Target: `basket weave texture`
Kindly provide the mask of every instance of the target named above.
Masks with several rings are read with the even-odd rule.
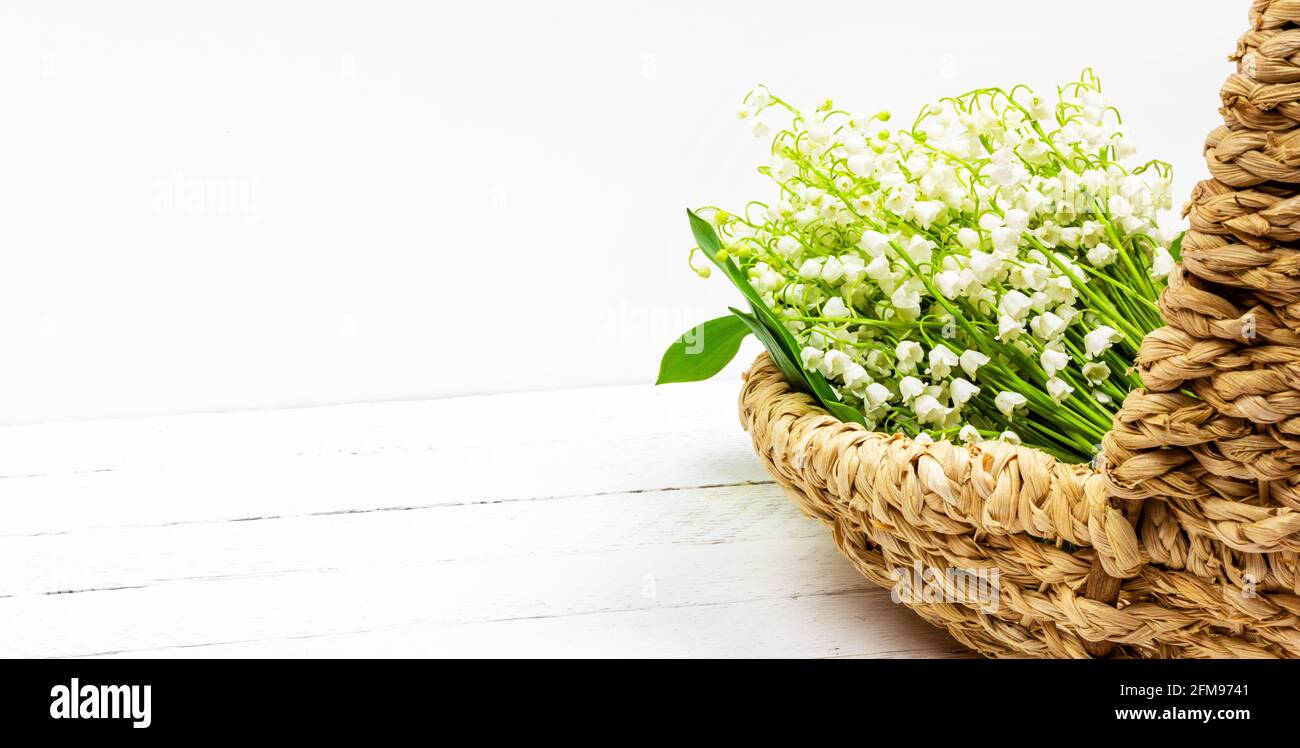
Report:
[[[1130,394],[1104,442],[1100,469],[1064,464],[1036,450],[999,443],[964,446],[878,434],[836,419],[790,387],[765,354],[746,375],[740,417],[768,471],[809,514],[831,525],[837,545],[867,578],[882,586],[897,588],[900,569],[996,571],[998,604],[962,598],[963,589],[936,596],[909,595],[902,601],[970,648],[989,656],[1082,657],[1094,656],[1300,658],[1300,0],[1254,0],[1250,26],[1232,58],[1239,67],[1222,88],[1224,125],[1208,135],[1204,152],[1212,179],[1198,185],[1186,210],[1191,228],[1160,306],[1165,325],[1144,340],[1137,363],[1146,389]]]

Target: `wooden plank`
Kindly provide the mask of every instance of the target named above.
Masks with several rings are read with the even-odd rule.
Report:
[[[711,383],[670,389],[614,388],[580,396],[572,392],[455,400],[99,422],[0,429],[0,527],[0,537],[96,528],[494,501],[768,481],[734,415],[735,387]]]
[[[0,656],[86,656],[159,653],[188,657],[216,645],[208,654],[226,656],[353,655],[504,656],[836,656],[846,652],[947,652],[948,637],[921,624],[861,578],[834,548],[825,527],[801,516],[774,485],[744,489],[721,488],[256,521],[113,529],[11,539],[0,553],[0,563],[18,570],[1,588],[0,613],[6,632]],[[779,632],[786,627],[798,628],[804,636]],[[661,640],[673,631],[691,635]]]
[[[579,556],[626,550],[766,541],[797,541],[800,552],[822,547],[830,532],[819,523],[804,518],[776,485],[692,489],[474,505],[450,505],[423,509],[334,514],[222,523],[198,523],[91,530],[62,534],[13,537],[0,544],[0,567],[15,571],[0,578],[0,598],[133,587],[185,581],[220,580],[362,568],[383,568],[398,576],[418,566],[515,559],[523,566],[544,555]]]
[[[218,465],[244,459],[378,454],[492,446],[522,446],[598,438],[623,438],[710,431],[740,433],[736,408],[740,380],[719,380],[702,383],[661,387],[634,386],[306,408],[43,424],[0,428],[0,477],[82,473],[138,467]]]
[[[322,635],[289,639],[216,643],[195,647],[154,649],[105,655],[111,657],[498,657],[769,658],[970,658],[975,657],[943,632],[926,625],[903,607],[891,604],[886,591],[873,589],[859,592],[587,615],[442,626],[417,625],[386,630]]]
[[[932,629],[863,580],[837,552],[825,527],[805,518],[766,476],[735,420],[735,381],[662,389],[641,387],[278,411],[0,428],[0,566],[0,656],[916,656],[961,652],[945,633]]]
[[[582,617],[600,614],[707,606],[714,609],[766,600],[861,593],[869,587],[823,538],[623,549],[595,554],[563,554],[444,563],[388,564],[280,571],[260,576],[185,579],[120,589],[22,596],[0,600],[0,616],[5,622],[5,639],[0,645],[2,656],[77,656],[229,642],[279,640],[384,630],[409,626],[453,627],[466,624]],[[815,610],[797,621],[770,622],[813,634],[828,625]],[[891,608],[886,593],[863,601],[859,624]],[[896,627],[866,626],[886,646]],[[618,637],[619,618],[606,618],[611,628],[603,636]],[[908,616],[905,631],[915,633],[924,628]],[[774,648],[751,653],[783,656],[790,653]],[[539,651],[547,646],[540,633],[533,640]]]

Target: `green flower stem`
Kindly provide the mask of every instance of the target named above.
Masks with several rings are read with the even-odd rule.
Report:
[[[1116,308],[1109,300],[1093,291],[1084,281],[1075,275],[1051,252],[1044,247],[1033,237],[1028,237],[1029,242],[1039,249],[1060,272],[1070,278],[1077,291],[1088,299],[1097,309],[1099,313],[1104,309],[1107,314],[1107,322],[1131,341],[1135,343],[1139,341],[1144,337],[1143,333],[1131,324]]]
[[[924,107],[907,129],[891,131],[827,103],[809,116],[768,92],[746,111],[753,117],[769,106],[795,119],[771,139],[772,165],[758,169],[780,186],[780,203],[749,202],[740,217],[717,211],[712,222],[727,239],[721,245],[749,278],[759,278],[754,266],[764,263],[758,297],[794,336],[789,343],[842,351],[896,393],[901,372],[894,357],[901,341],[916,341],[926,350],[983,351],[992,358],[972,379],[981,390],[959,407],[942,388],[932,393],[949,412],[951,428],[920,422],[913,403],[894,404],[865,414],[869,425],[948,438],[959,432],[957,417],[989,437],[1012,429],[1028,444],[1073,462],[1091,459],[1126,393],[1140,382],[1132,364],[1146,333],[1162,324],[1155,294],[1163,284],[1150,274],[1159,245],[1153,237],[1155,203],[1134,199],[1136,225],[1110,214],[1111,197],[1125,177],[1149,171],[1162,180],[1156,200],[1167,200],[1169,165],[1154,160],[1131,169],[1120,163],[1119,130],[1096,138],[1087,127],[1117,128],[1122,120],[1112,107],[1071,99],[1101,91],[1093,75],[1063,88],[1060,102],[1042,102],[1028,87],[984,88],[944,101],[943,109]],[[1016,270],[1039,260],[1050,267],[1053,279],[1067,278],[1074,289],[1065,303],[1080,311],[1049,344],[1026,329],[1016,341],[1001,341],[998,301],[1013,289],[1032,295]],[[1009,219],[1012,206],[1027,209],[1033,221],[1018,250],[998,276],[951,300],[938,292],[938,271],[972,267],[971,243],[958,229],[974,229],[985,252],[994,236],[980,225],[985,213]],[[876,256],[859,243],[865,229],[884,235],[890,281],[863,278],[846,284],[800,273],[809,259],[857,257],[870,265]],[[1094,226],[1114,250],[1118,261],[1097,269],[1084,256],[1095,240],[1059,242],[1036,228],[1082,229]],[[1095,384],[1084,376],[1084,335],[1102,324],[1117,330],[1117,342],[1096,359],[1107,366],[1108,376]],[[1045,391],[1050,380],[1041,358],[1047,345],[1070,356],[1069,364],[1053,375],[1073,390],[1059,403]],[[924,185],[914,159],[945,166],[940,192]],[[1008,419],[993,402],[1001,390],[1024,395],[1027,405]],[[1041,210],[1014,202],[1024,190],[1037,190],[1056,205]],[[893,202],[903,181],[919,192],[900,197],[938,214],[899,209]],[[923,364],[917,376],[930,387],[949,388],[949,376],[931,373]],[[909,237],[930,242],[929,260],[916,262]],[[860,406],[860,400],[830,378],[829,385],[847,406]],[[894,300],[913,297],[920,291],[921,311],[896,308]],[[844,318],[826,318],[828,300],[850,311]],[[1092,171],[1102,171],[1101,188],[1082,187]],[[1020,183],[1005,189],[1003,173]],[[1043,260],[1024,256],[1031,249],[1042,253]],[[913,286],[897,295],[899,283]]]
[[[1027,384],[1003,369],[1004,377],[990,382],[998,386],[1000,390],[1018,392],[1028,399],[1031,410],[1060,427],[1070,431],[1076,430],[1091,433],[1100,428],[1099,433],[1104,434],[1110,424],[1100,427],[1069,408],[1063,407],[1037,388],[1029,386],[1017,387],[1018,383],[1022,385]]]

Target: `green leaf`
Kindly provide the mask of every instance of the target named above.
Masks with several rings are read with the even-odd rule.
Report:
[[[822,374],[806,372],[798,362],[791,359],[777,343],[770,331],[766,329],[758,319],[733,308],[732,313],[747,323],[764,346],[782,374],[795,390],[812,394],[824,408],[841,421],[865,425],[865,416],[858,410],[840,403]]]
[[[764,320],[763,311],[769,312],[765,318],[771,322],[767,325],[772,337],[784,342],[783,349],[793,368],[801,378],[805,391],[813,394],[822,406],[842,420],[859,423],[865,425],[865,417],[855,409],[843,405],[825,377],[819,372],[805,370],[801,364],[801,353],[792,335],[784,325],[778,323],[775,317],[764,307],[758,306],[753,309],[756,317]],[[783,371],[788,381],[795,382],[788,373]]]
[[[712,226],[689,209],[688,214],[693,234],[702,252],[726,275],[749,302],[752,316],[732,308],[733,314],[746,322],[768,352],[784,376],[794,389],[813,395],[824,408],[843,421],[865,424],[865,417],[855,409],[842,404],[825,378],[819,373],[805,371],[800,363],[800,349],[794,337],[770,310],[750,284],[746,276],[729,258],[722,254],[722,244]]]
[[[789,356],[767,328],[754,316],[733,308],[731,308],[733,315],[744,322],[763,345],[787,381],[795,390],[807,393],[812,393],[812,389],[807,382],[803,369]]]
[[[729,258],[721,259],[722,246],[712,226],[693,212],[688,210],[688,215],[694,237],[702,251],[733,283],[749,303],[754,315],[771,333],[791,360],[798,360],[798,347],[792,335],[777,319],[750,284],[743,271]]]
[[[856,423],[865,427],[866,425],[865,417],[861,412],[856,409],[838,402],[823,402],[822,405],[833,415],[840,420],[846,423]]]
[[[743,340],[751,331],[746,322],[731,315],[700,324],[683,335],[667,349],[662,359],[657,384],[679,383],[704,381],[714,376],[731,362],[738,352]]]
[[[1185,234],[1184,232],[1173,242],[1170,249],[1170,253],[1175,261],[1181,261],[1182,257],[1182,247]]]

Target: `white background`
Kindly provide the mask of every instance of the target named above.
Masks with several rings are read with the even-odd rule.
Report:
[[[1143,155],[1172,161],[1179,175],[1178,202],[1204,173],[1199,144],[1218,121],[1217,86],[1231,68],[1223,60],[1246,25],[1244,0],[1045,2],[615,2],[339,3],[7,2],[0,11],[0,254],[0,423],[255,408],[643,382],[653,379],[660,352],[683,327],[722,313],[735,297],[720,278],[704,284],[687,270],[684,207],[708,203],[734,206],[769,193],[754,171],[764,152],[733,117],[741,95],[759,81],[791,101],[810,104],[830,95],[848,109],[907,112],[934,98],[988,84],[1054,85],[1093,65],[1132,126]]]

